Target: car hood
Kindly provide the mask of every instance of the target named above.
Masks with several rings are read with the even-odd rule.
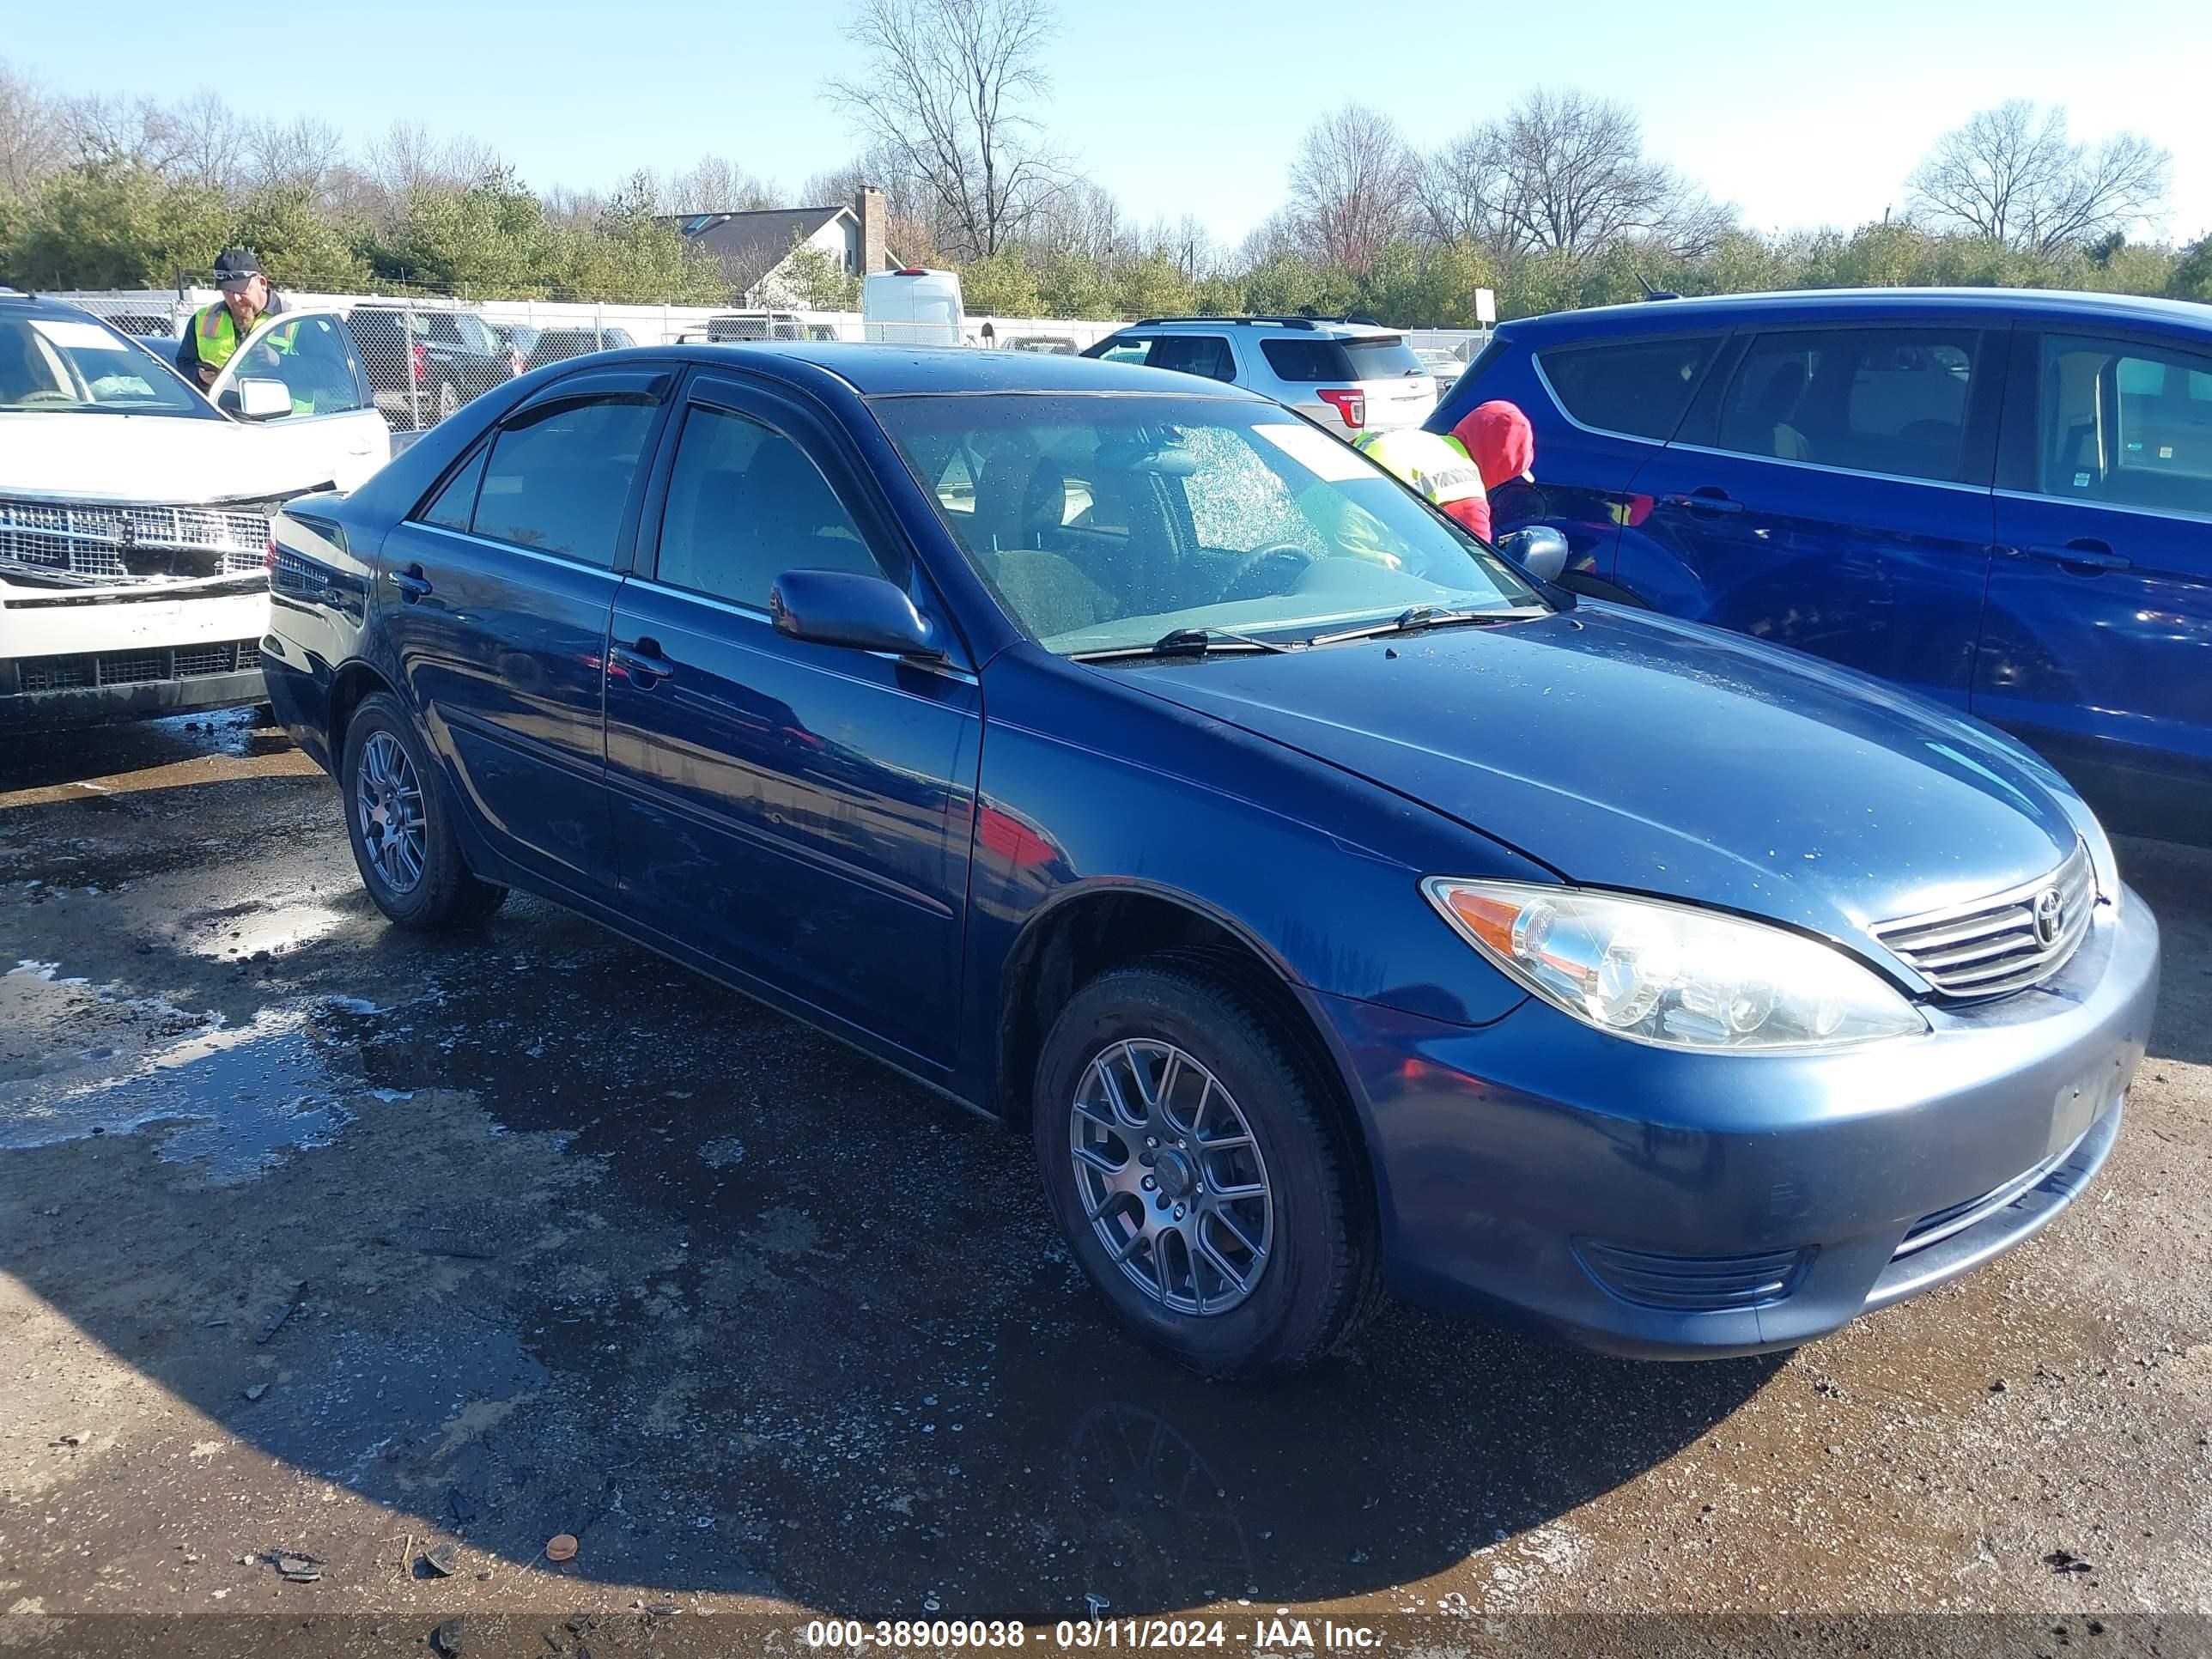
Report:
[[[168,504],[264,497],[288,494],[327,482],[333,476],[327,459],[283,441],[283,434],[222,419],[110,413],[13,411],[0,415],[0,494],[54,500],[131,501]]]
[[[1786,922],[1842,939],[1872,924],[1981,896],[2051,872],[2077,839],[2055,773],[1989,728],[1853,672],[1731,635],[1641,613],[1588,605],[1533,622],[1439,630],[1278,655],[1228,655],[1118,670],[1153,695],[1271,738],[1425,804],[1545,865],[1570,882],[1674,896]]]

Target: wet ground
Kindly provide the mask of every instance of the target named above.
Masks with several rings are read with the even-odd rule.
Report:
[[[2118,1149],[2092,1194],[2040,1238],[1977,1275],[1784,1358],[1666,1367],[1632,1364],[1394,1309],[1347,1357],[1265,1391],[1206,1384],[1121,1337],[1055,1241],[1021,1142],[830,1042],[544,903],[517,899],[477,936],[427,942],[388,929],[361,896],[328,780],[228,717],[27,743],[0,750],[0,1643],[75,1651],[127,1629],[228,1643],[255,1613],[258,1650],[407,1650],[455,1614],[474,1620],[471,1651],[571,1651],[706,1614],[1054,1620],[1218,1612],[1231,1636],[1276,1608],[1413,1632],[1440,1652],[1495,1644],[1508,1615],[1642,1612],[2018,1613],[2027,1650],[2118,1636],[2130,1617],[2212,1611],[2212,856],[2145,842],[2122,847],[2124,868],[2166,925],[2166,1001]],[[2199,1623],[2167,1627],[2164,1651],[2198,1651]],[[278,1570],[284,1551],[317,1558],[297,1582]]]

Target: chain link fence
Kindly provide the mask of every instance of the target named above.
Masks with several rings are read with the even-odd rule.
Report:
[[[752,342],[855,342],[966,346],[1075,355],[1121,325],[1110,321],[974,318],[955,324],[869,321],[858,313],[543,301],[472,301],[456,297],[331,295],[285,292],[278,299],[283,312],[333,311],[345,318],[380,410],[397,433],[419,432],[453,415],[478,395],[547,364],[597,351],[641,345]],[[55,293],[135,336],[174,339],[182,336],[197,311],[221,297],[215,289]]]

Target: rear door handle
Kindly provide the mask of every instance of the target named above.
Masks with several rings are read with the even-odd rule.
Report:
[[[675,672],[675,665],[661,656],[658,642],[647,638],[638,641],[635,646],[614,644],[609,651],[610,665],[620,667],[641,684],[648,685]]]
[[[1741,513],[1745,506],[1717,489],[1705,489],[1689,493],[1664,495],[1659,499],[1665,504],[1698,513],[1725,514]]]
[[[393,580],[399,592],[404,603],[413,604],[434,592],[433,585],[426,577],[419,562],[394,575]]]
[[[2131,568],[2131,559],[2114,553],[2106,543],[2084,538],[2067,544],[2031,544],[2021,550],[2027,557],[2057,565],[2078,574],[2087,574]]]

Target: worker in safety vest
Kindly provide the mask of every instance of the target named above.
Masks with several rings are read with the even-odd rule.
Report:
[[[257,254],[250,249],[234,247],[221,253],[214,270],[222,299],[195,313],[186,331],[179,356],[179,368],[206,388],[267,313],[273,309],[271,291]]]
[[[1415,428],[1365,431],[1353,440],[1354,447],[1472,532],[1486,539],[1490,532],[1490,519],[1481,471],[1461,441]]]

